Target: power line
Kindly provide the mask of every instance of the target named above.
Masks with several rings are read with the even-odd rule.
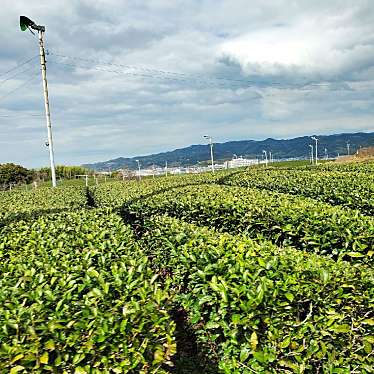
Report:
[[[88,67],[83,65],[81,65],[74,63],[65,63],[57,61],[51,61],[54,63],[61,65],[73,67],[77,67],[82,68],[88,70],[93,70],[121,75],[133,77],[140,77],[156,79],[165,80],[171,82],[180,82],[193,83],[213,87],[221,86],[222,88],[227,87],[227,84],[217,82],[200,80],[196,79],[189,79],[174,77],[170,77],[161,75],[149,74],[145,73],[128,72],[117,70],[111,70],[104,68],[93,66]]]
[[[65,65],[110,72],[118,74],[123,74],[133,76],[147,77],[157,79],[163,79],[173,81],[195,82],[196,83],[213,84],[214,81],[217,86],[218,82],[223,86],[227,85],[228,83],[235,84],[246,87],[277,87],[285,89],[302,89],[310,87],[318,87],[329,86],[331,82],[315,82],[311,81],[304,83],[296,83],[294,84],[278,82],[272,82],[255,80],[235,79],[223,77],[189,75],[184,73],[179,73],[162,70],[151,69],[132,65],[126,65],[104,62],[94,59],[88,59],[51,52],[50,55],[60,58],[85,62],[100,65],[118,67],[130,70],[130,72],[126,72],[115,70],[108,70],[94,66],[89,66],[89,67],[71,63]],[[53,61],[59,64],[64,64],[64,63],[55,60]],[[141,71],[139,73],[135,71]]]
[[[44,115],[42,114],[17,114],[13,115],[5,114],[0,114],[0,118],[8,118],[13,119],[13,118],[36,117],[44,117]]]
[[[14,78],[19,75],[29,71],[33,69],[35,67],[33,66],[30,67],[26,69],[16,73],[5,79],[1,81],[0,82],[0,86],[6,82]]]
[[[10,91],[6,94],[2,96],[0,96],[0,101],[5,99],[12,94],[18,90],[22,88],[30,83],[35,79],[38,74],[37,72],[35,75],[26,81],[22,83],[22,84],[18,86],[14,89]]]
[[[40,55],[36,55],[30,58],[25,61],[22,62],[16,66],[12,68],[7,71],[0,74],[0,77],[5,75],[17,69],[30,62],[34,59],[38,57]]]

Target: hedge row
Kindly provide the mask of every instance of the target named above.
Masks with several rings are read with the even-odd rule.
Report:
[[[372,262],[374,243],[374,219],[360,214],[358,211],[344,209],[316,202],[311,199],[238,187],[205,185],[173,189],[150,197],[138,200],[123,208],[131,212],[141,213],[147,216],[165,213],[191,222],[209,226],[231,233],[240,233],[244,232],[251,236],[261,235],[272,240],[279,245],[287,244],[303,250],[334,256],[343,256],[357,262]]]
[[[153,179],[145,179],[140,181],[118,181],[99,185],[89,189],[97,207],[106,208],[117,209],[130,202],[136,200],[152,196],[157,194],[177,187],[202,184],[214,183],[226,176],[231,174],[233,172],[224,170],[218,173],[192,174],[178,175]]]
[[[0,249],[0,372],[40,373],[45,372],[82,374],[87,373],[164,373],[163,365],[169,364],[176,347],[173,338],[174,325],[165,309],[169,295],[158,286],[147,258],[135,242],[130,228],[124,225],[120,217],[98,211],[83,210],[78,212],[57,214],[41,217],[31,223],[22,221],[10,224],[1,230]]]
[[[329,204],[346,206],[350,208],[357,209],[366,214],[373,215],[374,211],[374,176],[369,173],[355,172],[344,173],[340,172],[335,172],[303,170],[278,170],[274,169],[266,170],[257,169],[230,176],[224,179],[223,183],[229,185],[263,189],[310,197],[320,201],[328,202]]]
[[[257,242],[241,237],[218,233],[206,228],[200,228],[169,217],[153,217],[144,221],[142,242],[152,260],[154,269],[171,280],[177,300],[187,310],[190,322],[194,328],[199,340],[219,363],[220,372],[228,373],[371,373],[374,363],[373,349],[374,339],[373,325],[374,289],[373,271],[365,267],[354,266],[342,261],[336,262],[328,258],[287,248],[281,249],[265,241]]]
[[[8,192],[0,192],[0,226],[6,222],[13,221],[30,217],[32,218],[45,213],[52,212],[56,212],[66,210],[77,209],[87,206],[86,188],[82,187],[68,186],[70,187],[58,188],[40,188],[28,191],[16,190]]]

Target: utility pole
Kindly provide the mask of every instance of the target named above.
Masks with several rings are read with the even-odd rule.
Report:
[[[166,160],[165,165],[165,176],[169,175],[168,174],[168,163]]]
[[[141,178],[140,172],[141,174],[140,163],[138,159],[136,160],[138,167],[138,178],[139,182]]]
[[[265,156],[265,164],[267,168],[268,165],[268,160],[267,151],[265,150],[263,150],[263,152]]]
[[[313,149],[313,145],[309,144],[310,149],[311,147],[310,160],[312,165],[313,163],[313,157],[314,159],[313,152],[314,152]]]
[[[318,165],[318,138],[317,138],[313,136],[310,138],[315,141],[315,164]]]
[[[328,153],[327,148],[324,149],[325,153],[325,160],[328,160]]]
[[[56,179],[53,142],[51,120],[49,102],[48,87],[46,71],[46,62],[44,44],[44,40],[45,26],[36,25],[35,22],[24,16],[20,16],[20,26],[22,31],[28,29],[34,34],[31,30],[32,29],[38,32],[39,39],[40,55],[40,59],[43,85],[45,106],[45,110],[47,126],[48,140],[48,144],[50,160],[52,182],[52,186],[55,187],[57,186]]]
[[[205,138],[209,140],[210,149],[211,159],[211,166],[213,174],[215,172],[214,167],[213,149],[213,147],[212,138],[210,136],[206,135],[204,135],[204,139]]]
[[[346,143],[347,147],[347,154],[349,157],[350,153],[350,145],[349,141]]]

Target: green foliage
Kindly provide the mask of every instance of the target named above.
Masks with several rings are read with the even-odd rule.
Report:
[[[93,173],[92,170],[85,168],[81,166],[75,166],[57,165],[56,168],[56,178],[71,179],[76,177],[76,175],[86,175],[84,174],[90,175]],[[51,169],[49,168],[43,168],[36,170],[36,173],[39,173],[39,175],[45,178],[50,178],[51,176]]]
[[[152,258],[155,270],[162,274],[168,274],[173,285],[176,298],[187,311],[201,343],[219,360],[220,373],[318,373],[349,373],[353,372],[370,373],[373,366],[372,345],[374,341],[373,328],[374,284],[373,271],[367,267],[353,266],[345,262],[335,262],[328,258],[287,248],[281,249],[265,241],[253,241],[243,237],[236,237],[187,224],[181,221],[165,217],[154,217],[144,222],[146,230],[142,238],[142,244]]]
[[[38,218],[32,224],[22,221],[11,224],[1,230],[0,253],[0,372],[40,373],[44,372],[75,373],[163,373],[162,365],[170,363],[170,359],[175,350],[173,335],[174,326],[165,309],[169,295],[158,286],[145,254],[138,247],[130,230],[118,216],[99,211],[81,211],[74,213],[57,214]]]
[[[372,262],[374,242],[374,219],[363,215],[356,211],[334,207],[305,198],[238,187],[204,185],[206,186],[191,186],[174,189],[136,201],[128,207],[132,212],[146,216],[165,213],[191,222],[209,226],[231,233],[246,233],[250,236],[262,235],[281,245],[288,244],[300,249],[335,256],[343,256],[357,262]]]
[[[86,189],[82,187],[68,187],[64,188],[40,188],[28,191],[20,190],[16,190],[8,192],[0,192],[0,226],[9,220],[13,220],[31,218],[45,213],[66,210],[70,210],[84,207],[87,204]]]
[[[30,183],[32,180],[33,173],[29,170],[19,165],[11,163],[5,164],[0,164],[0,188],[8,189],[10,185],[14,185],[22,183]]]
[[[55,169],[56,173],[56,178],[61,179],[59,178],[68,179],[73,179],[78,175],[92,175],[93,171],[89,169],[79,166],[75,166],[57,165]],[[51,177],[51,170],[49,167],[46,167],[35,170],[36,177],[39,179],[50,179]]]
[[[373,161],[367,160],[369,161],[361,162],[355,162],[337,163],[331,162],[321,165],[318,166],[318,169],[328,171],[336,171],[347,172],[351,171],[356,172],[361,172],[368,173],[366,172],[372,173],[374,170],[374,161]]]
[[[366,166],[351,170],[325,164],[316,168],[296,167],[292,170],[250,169],[250,173],[225,171],[212,174],[175,176],[127,182],[111,182],[86,189],[77,185],[64,187],[0,193],[0,372],[21,373],[166,373],[172,361],[186,362],[184,371],[198,367],[180,352],[175,358],[175,325],[169,314],[171,308],[182,307],[196,335],[222,373],[371,373],[373,368],[374,320],[374,274],[370,267],[373,258],[374,220],[357,210],[332,205],[296,194],[311,196],[314,187],[324,199],[335,199],[331,203],[366,210],[372,205],[370,180]],[[266,182],[275,192],[217,184],[230,183],[261,187]],[[280,193],[277,184],[293,195]],[[179,330],[177,337],[188,336]],[[133,227],[122,224],[126,219]],[[178,220],[160,214],[183,218]],[[184,222],[208,226],[204,228]],[[121,218],[112,212],[123,213]]]
[[[236,186],[242,186],[282,192],[297,195],[301,195],[313,198],[317,200],[327,202],[333,205],[343,205],[354,209],[358,209],[366,214],[374,215],[374,175],[358,171],[354,172],[325,171],[320,169],[308,170],[295,170],[259,169],[257,170],[249,170],[225,178],[224,184]]]
[[[119,181],[100,185],[91,189],[97,206],[102,207],[116,209],[121,208],[123,204],[127,204],[134,200],[141,199],[145,197],[149,197],[165,191],[171,190],[176,187],[187,186],[193,186],[203,184],[214,183],[232,173],[232,171],[222,171],[214,174],[210,173],[200,174],[189,174],[172,176],[154,179],[142,179],[140,182],[135,180],[129,181]]]

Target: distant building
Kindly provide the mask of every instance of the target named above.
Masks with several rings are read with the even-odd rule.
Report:
[[[225,162],[226,166],[226,168],[235,168],[249,166],[253,165],[257,165],[259,162],[259,160],[255,159],[247,159],[240,157],[236,157],[238,158],[233,158],[232,160],[228,161]]]

